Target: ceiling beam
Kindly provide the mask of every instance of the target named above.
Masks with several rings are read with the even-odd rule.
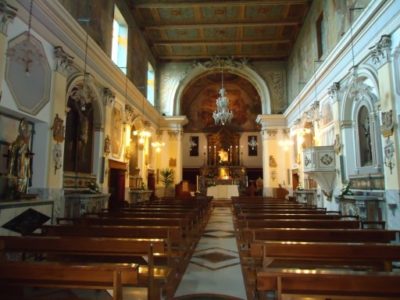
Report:
[[[203,24],[199,23],[183,24],[163,24],[153,25],[149,26],[145,25],[144,29],[149,30],[155,30],[178,29],[190,29],[209,28],[224,27],[222,28],[233,27],[251,27],[274,26],[298,26],[302,24],[302,22],[298,20],[285,20],[281,21],[275,21],[253,22],[238,22],[216,23],[207,23]]]
[[[291,43],[291,39],[281,39],[267,40],[263,39],[265,40],[226,40],[228,41],[220,40],[204,40],[200,41],[196,40],[190,41],[157,41],[153,42],[154,47],[155,46],[173,46],[177,45],[181,46],[210,45],[235,45],[239,44],[244,45],[250,45],[273,44],[280,44],[280,43],[284,44]]]
[[[218,0],[220,1],[212,0],[176,0],[172,1],[148,0],[132,0],[132,6],[136,8],[175,8],[190,7],[193,5],[212,7],[228,6],[257,5],[266,6],[287,5],[306,4],[310,4],[311,0],[245,0],[247,1],[241,0],[236,1],[234,0]]]

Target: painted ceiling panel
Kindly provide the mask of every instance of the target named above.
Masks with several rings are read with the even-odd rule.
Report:
[[[234,19],[238,18],[239,14],[239,7],[237,6],[219,6],[217,7],[203,7],[201,10],[205,21],[213,21],[211,22],[220,21],[224,21],[228,19],[234,20]]]
[[[237,35],[237,29],[235,28],[224,28],[221,27],[217,28],[210,28],[204,29],[204,36],[206,39],[213,40],[227,40],[234,39]]]
[[[271,39],[275,37],[276,33],[276,27],[268,26],[259,26],[257,27],[248,27],[244,28],[243,33],[244,38],[258,38],[256,39],[266,38]]]
[[[159,8],[158,11],[161,19],[165,22],[179,22],[192,21],[195,17],[193,8],[188,7],[178,7],[174,8]]]
[[[143,31],[156,59],[172,61],[191,60],[195,59],[204,60],[211,59],[215,56],[230,56],[251,58],[265,60],[287,59],[299,33],[313,0],[280,1],[270,0],[261,1],[247,0],[217,0],[213,1],[195,0],[186,1],[182,0],[127,0],[139,27]]]
[[[173,53],[177,55],[201,55],[203,52],[202,46],[180,46],[176,45],[171,47]]]
[[[282,16],[282,14],[284,6],[280,5],[272,6],[274,5],[269,5],[267,6],[251,6],[247,7],[246,12],[246,18],[253,20],[254,20],[267,19],[265,18],[279,20]]]
[[[218,55],[224,55],[225,53],[229,56],[230,56],[234,55],[236,51],[236,47],[233,45],[221,45],[217,46],[207,46],[208,50],[208,54],[213,56]]]
[[[165,33],[168,38],[168,39],[175,40],[194,40],[199,38],[199,30],[197,29],[169,29],[165,31]]]

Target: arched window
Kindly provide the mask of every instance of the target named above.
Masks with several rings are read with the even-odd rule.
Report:
[[[358,111],[357,120],[358,133],[359,143],[359,148],[360,166],[362,167],[369,166],[373,164],[372,141],[372,132],[371,125],[368,108],[366,106],[362,106]]]

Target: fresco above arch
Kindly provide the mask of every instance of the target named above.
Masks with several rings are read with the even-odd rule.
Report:
[[[186,115],[189,121],[184,130],[187,132],[206,132],[218,130],[221,127],[215,125],[212,115],[216,108],[216,102],[221,84],[221,72],[210,74],[192,80],[185,89],[182,95],[181,102],[181,110],[182,114]],[[237,75],[228,73],[224,73],[224,85],[229,102],[229,108],[233,113],[233,117],[232,121],[228,126],[232,129],[238,131],[260,131],[259,126],[256,122],[257,115],[261,114],[261,102],[260,97],[253,85],[245,79]]]

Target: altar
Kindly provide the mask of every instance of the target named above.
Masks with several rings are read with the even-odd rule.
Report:
[[[209,186],[207,189],[207,196],[211,196],[215,199],[229,199],[233,196],[239,196],[238,185],[225,185],[227,184],[223,185]]]

